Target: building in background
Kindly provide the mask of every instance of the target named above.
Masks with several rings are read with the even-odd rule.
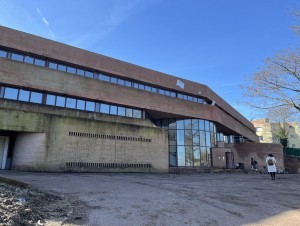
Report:
[[[175,168],[209,169],[214,168],[234,168],[237,163],[250,163],[250,158],[254,156],[262,162],[267,154],[265,146],[259,143],[253,125],[207,86],[101,55],[29,34],[0,26],[0,165],[2,169],[41,171],[86,171],[117,172],[168,172]],[[283,166],[282,151],[279,145],[272,145],[273,151],[278,154],[277,162]]]
[[[256,133],[259,138],[260,143],[275,143],[279,144],[280,143],[278,139],[275,135],[274,132],[278,131],[279,127],[278,123],[271,123],[270,124],[269,119],[265,118],[264,119],[260,119],[254,120],[251,121],[256,129]],[[282,125],[287,130],[288,134],[289,147],[292,148],[300,148],[300,130],[299,123],[297,122],[287,122]]]

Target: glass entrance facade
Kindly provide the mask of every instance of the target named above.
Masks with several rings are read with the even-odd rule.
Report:
[[[165,119],[161,120],[157,120],[156,125],[168,130],[169,152],[169,167],[211,167],[211,147],[216,147],[217,138],[217,134],[216,127],[214,123],[206,120],[198,119]]]

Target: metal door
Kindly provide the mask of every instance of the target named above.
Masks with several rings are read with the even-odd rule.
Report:
[[[234,156],[233,152],[225,152],[226,160],[226,168],[231,169],[235,168],[234,167]]]

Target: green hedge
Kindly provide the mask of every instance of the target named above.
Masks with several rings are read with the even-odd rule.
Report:
[[[300,149],[298,148],[286,148],[286,155],[289,156],[293,155],[294,156],[300,156]]]

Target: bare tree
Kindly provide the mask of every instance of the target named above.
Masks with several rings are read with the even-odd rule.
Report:
[[[294,51],[286,51],[279,54],[271,58],[267,58],[264,67],[252,76],[248,78],[242,86],[243,92],[246,97],[249,97],[253,100],[248,102],[250,105],[257,108],[266,110],[274,108],[288,108],[296,110],[299,114],[300,108],[300,75],[299,71],[300,67],[300,50],[298,49]]]

